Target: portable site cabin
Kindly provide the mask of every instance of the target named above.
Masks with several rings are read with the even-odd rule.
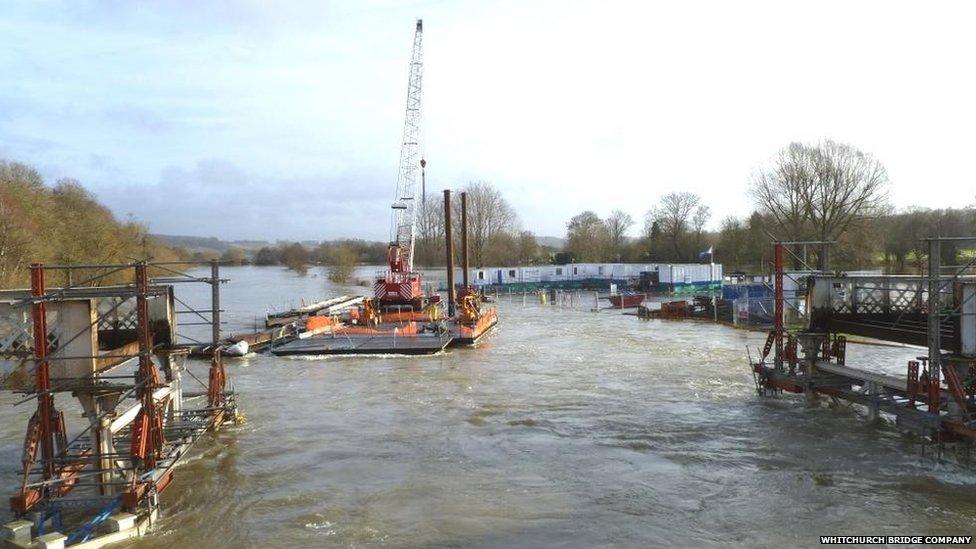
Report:
[[[711,288],[720,288],[722,283],[722,264],[669,264],[658,266],[660,284],[674,291],[706,287]]]
[[[610,283],[623,284],[634,283],[642,277],[642,273],[654,273],[655,287],[662,290],[675,291],[717,288],[722,285],[722,264],[648,264],[626,263],[574,263],[559,265],[540,265],[516,267],[482,267],[471,269],[469,277],[472,284],[479,287],[517,285],[521,287],[552,286],[581,287],[607,287]],[[459,268],[456,279],[461,280]]]

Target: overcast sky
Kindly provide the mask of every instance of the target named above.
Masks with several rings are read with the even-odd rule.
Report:
[[[894,206],[960,206],[974,202],[976,182],[970,162],[976,145],[975,3],[866,1],[744,2],[493,2],[429,1],[403,2],[121,1],[4,2],[0,15],[0,158],[32,163],[48,178],[77,177],[122,218],[130,214],[160,233],[259,239],[387,238],[397,167],[414,18],[425,22],[424,121],[429,189],[456,188],[471,180],[488,180],[501,189],[520,214],[524,227],[540,235],[562,236],[569,217],[588,208],[602,216],[619,207],[639,219],[661,194],[676,190],[697,191],[714,210],[713,227],[726,215],[746,215],[752,206],[746,192],[750,173],[791,141],[840,140],[873,154],[888,167]]]

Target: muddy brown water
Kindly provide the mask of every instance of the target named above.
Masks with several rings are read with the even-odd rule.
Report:
[[[279,358],[264,354],[228,361],[228,372],[248,423],[203,437],[162,498],[164,512],[153,534],[124,547],[454,547],[714,546],[730,544],[767,547],[819,545],[820,534],[972,534],[976,528],[976,470],[923,456],[917,439],[899,434],[890,424],[868,425],[855,407],[808,407],[800,397],[757,398],[744,350],[762,345],[763,335],[705,323],[639,320],[616,311],[589,312],[593,297],[582,298],[576,308],[544,306],[520,295],[499,299],[499,330],[477,349],[460,349],[432,357]],[[223,302],[229,332],[245,329],[268,310],[329,294],[366,290],[331,287],[319,269],[302,278],[279,268],[226,268]],[[11,406],[18,396],[0,392],[0,492],[13,494],[29,406]],[[917,349],[850,346],[848,364],[898,372]],[[206,289],[182,289],[184,298],[202,304]]]

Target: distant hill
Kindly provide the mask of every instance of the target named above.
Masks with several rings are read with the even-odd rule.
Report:
[[[235,247],[247,250],[255,250],[272,245],[269,242],[256,240],[233,240],[225,243],[230,247]]]
[[[177,247],[184,248],[191,251],[208,251],[225,252],[230,246],[230,244],[215,237],[203,237],[176,235],[171,235],[153,234],[152,237],[172,247]]]
[[[223,240],[216,237],[205,237],[181,235],[175,235],[153,234],[152,237],[162,243],[175,248],[182,248],[192,252],[213,252],[222,253],[231,248],[238,248],[248,252],[255,252],[264,247],[281,247],[292,243],[291,241],[237,240]],[[311,249],[316,247],[325,242],[344,242],[348,240],[338,239],[333,241],[304,240],[299,242],[305,247]],[[376,242],[369,241],[349,240],[351,242],[359,242],[367,244],[376,244]],[[386,243],[380,243],[385,247]]]
[[[258,240],[224,240],[214,237],[204,237],[181,235],[169,235],[155,234],[151,236],[159,241],[172,247],[184,248],[192,252],[204,252],[211,251],[222,253],[231,248],[239,248],[246,251],[256,251],[263,247],[274,246],[283,242],[273,242]],[[302,244],[308,247],[318,246],[318,241],[303,241]]]
[[[214,237],[205,237],[182,235],[175,235],[153,234],[152,237],[166,245],[176,248],[182,248],[192,252],[216,252],[221,254],[230,248],[238,248],[250,252],[255,252],[263,247],[270,247],[283,244],[282,241],[275,242],[256,240],[224,240]],[[557,237],[545,236],[536,237],[539,245],[562,250],[565,246],[565,239]],[[305,240],[300,243],[309,248],[313,248],[319,245],[321,241]]]

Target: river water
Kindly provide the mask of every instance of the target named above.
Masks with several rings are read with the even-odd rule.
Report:
[[[477,349],[460,349],[432,357],[279,358],[262,354],[228,361],[228,373],[248,423],[203,437],[162,498],[164,513],[153,535],[128,544],[132,547],[452,547],[710,546],[730,544],[769,547],[819,545],[819,535],[972,534],[976,528],[976,471],[922,455],[919,443],[888,425],[867,425],[858,409],[807,406],[801,397],[758,398],[747,365],[744,348],[761,346],[764,336],[706,323],[639,320],[616,311],[591,312],[592,297],[580,300],[578,307],[545,306],[520,296],[500,298],[498,331]],[[223,305],[228,332],[246,329],[270,310],[337,293],[362,292],[367,288],[331,286],[318,269],[303,277],[275,267],[224,268]],[[28,406],[12,407],[17,396],[0,392],[0,492],[14,493]],[[851,345],[848,363],[898,371],[918,350]],[[207,288],[185,286],[181,298],[202,305]]]

